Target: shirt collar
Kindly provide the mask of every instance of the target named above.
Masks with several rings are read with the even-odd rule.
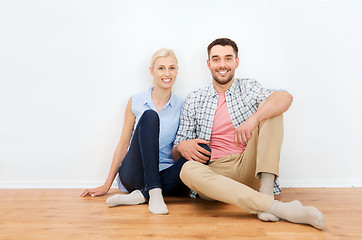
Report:
[[[155,108],[152,98],[152,97],[151,93],[154,88],[155,87],[151,87],[148,91],[148,95],[147,93],[145,100],[144,98],[144,102],[145,106],[146,104],[152,108]],[[166,103],[165,107],[169,106],[172,107],[176,105],[176,98],[172,92],[171,91],[171,96],[168,102],[169,103]]]
[[[208,87],[207,91],[209,96],[212,97],[218,96],[217,92],[212,83],[210,83],[210,85]]]
[[[233,83],[230,87],[225,93],[225,95],[228,94],[232,95],[238,92],[239,80],[240,79],[235,78]],[[212,83],[209,85],[208,94],[212,97],[217,96],[218,94]]]
[[[226,91],[226,93],[232,95],[238,92],[239,88],[238,89],[239,83],[239,79],[235,78],[233,83],[230,88]]]
[[[171,95],[169,100],[167,104],[165,105],[169,104],[168,105],[172,106],[170,107],[176,106],[176,99],[172,91],[171,94]]]

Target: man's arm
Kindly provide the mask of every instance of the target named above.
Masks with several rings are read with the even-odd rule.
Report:
[[[196,132],[196,111],[197,106],[195,102],[194,92],[188,96],[185,102],[181,113],[180,120],[180,124],[177,132],[172,151],[172,156],[175,162],[176,161],[183,157],[187,160],[193,160],[198,161],[204,163],[209,159],[201,153],[209,155],[212,154],[206,150],[198,145],[200,143],[209,144],[209,142],[201,139],[197,139]]]
[[[252,135],[252,131],[256,128],[260,121],[272,118],[281,114],[288,110],[293,100],[293,96],[285,91],[278,91],[271,94],[267,99],[264,105],[262,106],[243,123],[235,130],[235,134],[234,136],[236,144],[239,145],[246,142],[250,139]]]
[[[204,155],[205,154],[209,156],[212,154],[210,152],[198,145],[201,144],[209,144],[209,142],[205,140],[201,139],[189,139],[191,140],[186,140],[182,141],[176,146],[172,149],[172,154],[173,158],[178,160],[181,156],[185,158],[187,160],[194,160],[202,163],[206,163],[209,159],[210,158]]]
[[[250,117],[255,117],[258,121],[258,122],[275,117],[287,111],[289,108],[293,100],[293,96],[289,93],[285,91],[279,91],[272,93],[267,99],[264,105],[259,108],[257,112],[256,112]]]

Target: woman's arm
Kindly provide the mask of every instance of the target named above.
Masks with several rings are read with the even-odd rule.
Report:
[[[98,196],[106,194],[109,190],[118,172],[118,169],[122,162],[127,152],[130,142],[135,121],[135,117],[131,109],[132,102],[132,98],[130,98],[127,105],[125,112],[125,118],[123,127],[120,140],[116,148],[113,158],[110,170],[107,178],[105,182],[102,186],[95,188],[91,189],[87,189],[80,195],[84,197],[88,194],[92,196]]]

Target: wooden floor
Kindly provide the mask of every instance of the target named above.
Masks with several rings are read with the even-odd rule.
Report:
[[[150,214],[146,204],[135,206],[124,206],[108,208],[105,203],[105,198],[119,192],[115,189],[105,196],[95,198],[91,197],[83,198],[79,196],[81,189],[68,189],[0,190],[0,240],[23,240],[46,240],[57,239],[62,240],[79,239],[96,240],[111,239],[362,239],[362,188],[333,189],[329,188],[317,189],[290,188],[284,189],[278,199],[285,201],[299,199],[305,205],[313,205],[320,209],[325,217],[326,226],[323,232],[309,226],[280,221],[275,223],[266,223],[257,219],[255,215],[250,214],[241,209],[231,205],[217,202],[210,202],[198,199],[168,197],[165,199],[170,213],[163,216]]]

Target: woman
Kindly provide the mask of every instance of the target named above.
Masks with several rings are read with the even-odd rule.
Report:
[[[151,62],[150,71],[153,78],[154,87],[148,91],[135,95],[130,98],[126,108],[124,124],[120,140],[115,151],[110,171],[106,181],[102,186],[91,189],[87,189],[80,195],[84,197],[85,195],[98,196],[106,194],[109,190],[118,172],[117,180],[121,190],[129,192],[129,194],[118,194],[107,199],[107,203],[109,207],[120,205],[134,205],[144,203],[148,201],[149,207],[149,211],[154,214],[167,214],[168,210],[163,198],[163,194],[172,194],[184,191],[186,187],[179,178],[179,173],[183,164],[187,160],[181,159],[174,163],[171,154],[172,146],[179,123],[179,118],[183,101],[177,97],[172,92],[172,87],[176,79],[178,71],[177,59],[173,51],[169,49],[160,49],[153,54]]]

